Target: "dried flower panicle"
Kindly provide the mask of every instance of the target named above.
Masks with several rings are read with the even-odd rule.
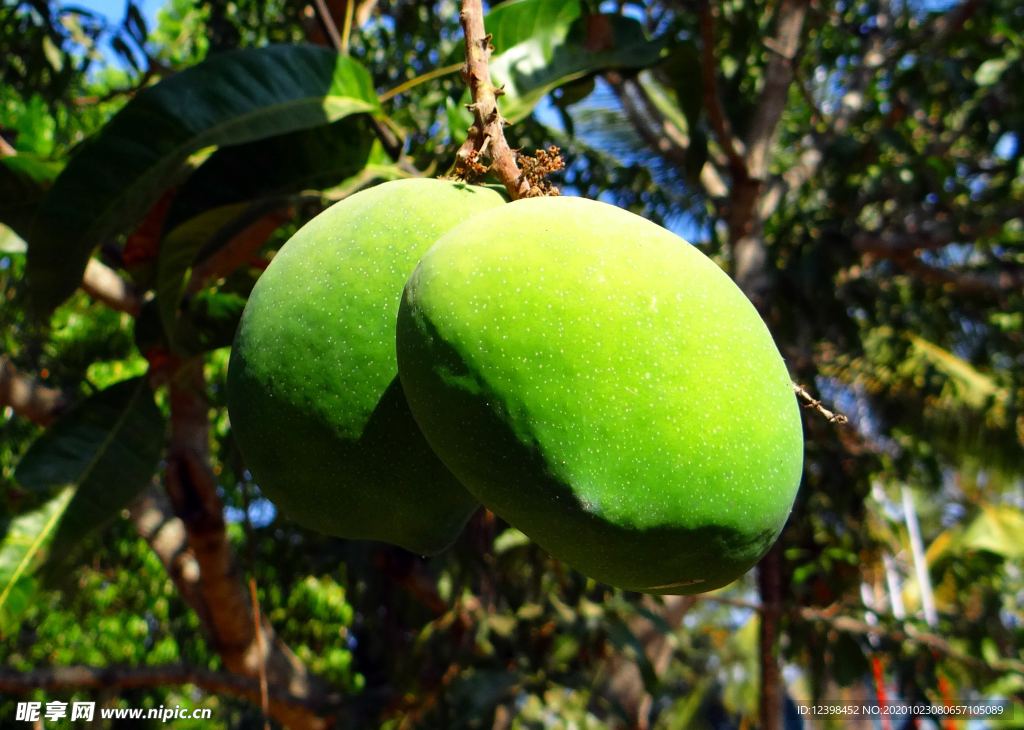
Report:
[[[546,179],[549,174],[564,170],[565,166],[564,158],[560,154],[560,149],[552,144],[547,150],[537,149],[533,158],[516,151],[517,163],[521,166],[522,172],[521,179],[529,183],[529,188],[524,197],[559,196],[559,192],[550,181]]]
[[[440,176],[440,179],[468,182],[470,183],[486,174],[489,168],[480,162],[480,153],[476,150],[471,150],[464,156],[461,154],[457,155],[455,167],[451,174]]]

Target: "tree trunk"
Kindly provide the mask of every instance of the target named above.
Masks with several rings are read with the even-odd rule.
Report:
[[[204,398],[203,360],[198,358],[183,365],[170,384],[171,434],[166,483],[175,511],[184,524],[188,542],[199,568],[199,586],[209,611],[212,639],[228,671],[259,679],[261,660],[265,661],[268,682],[302,698],[330,697],[331,689],[325,681],[309,673],[300,660],[278,639],[269,623],[263,620],[262,642],[257,641],[251,601],[239,575],[226,532],[221,501],[217,493],[217,482],[209,463],[209,429],[208,406]],[[270,710],[273,717],[294,730],[306,729],[319,730],[328,728],[328,721],[303,708],[270,699]]]
[[[758,581],[762,608],[760,630],[760,650],[761,682],[760,708],[761,730],[783,730],[783,704],[785,692],[777,654],[777,647],[782,603],[781,547],[777,542],[759,564]]]

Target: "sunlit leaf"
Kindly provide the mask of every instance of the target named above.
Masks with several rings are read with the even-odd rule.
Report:
[[[33,443],[15,470],[15,478],[23,488],[47,496],[57,489],[72,488],[73,497],[67,511],[56,529],[50,551],[51,558],[62,558],[79,540],[111,519],[147,484],[155,471],[163,445],[164,420],[145,378],[139,377],[123,381],[96,393],[80,403],[59,419]]]
[[[380,110],[369,73],[356,62],[319,46],[287,45],[245,49],[217,55],[140,92],[76,153],[43,202],[29,241],[28,276],[37,313],[43,317],[77,288],[92,250],[112,237],[130,231],[167,189],[179,182],[191,154],[213,145],[239,144],[326,124],[354,113]]]

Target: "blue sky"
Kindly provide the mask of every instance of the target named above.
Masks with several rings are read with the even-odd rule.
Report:
[[[84,8],[107,16],[112,23],[119,23],[124,17],[126,3],[122,0],[77,0],[73,2],[67,2],[66,5]],[[163,4],[162,0],[136,0],[142,12],[151,27],[156,25],[156,13]]]
[[[66,7],[79,7],[106,16],[111,25],[117,26],[124,20],[126,5],[125,0],[75,0],[63,3]],[[157,26],[156,13],[163,5],[165,0],[136,0],[136,4],[140,7],[147,24],[147,28],[151,31]],[[107,59],[116,66],[122,66],[122,61],[109,46],[109,37],[100,44],[100,50]]]

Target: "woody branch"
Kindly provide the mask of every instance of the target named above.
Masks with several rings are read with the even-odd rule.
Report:
[[[505,122],[498,109],[496,100],[503,92],[490,82],[489,59],[493,48],[490,44],[490,35],[485,34],[481,0],[464,0],[459,20],[465,33],[466,61],[462,71],[462,77],[469,87],[473,101],[468,107],[475,117],[466,141],[457,151],[456,172],[467,171],[481,173],[486,169],[479,160],[487,155],[491,162],[490,168],[505,187],[513,201],[528,196],[532,185],[522,174],[516,162],[515,154],[506,141],[503,130]]]

